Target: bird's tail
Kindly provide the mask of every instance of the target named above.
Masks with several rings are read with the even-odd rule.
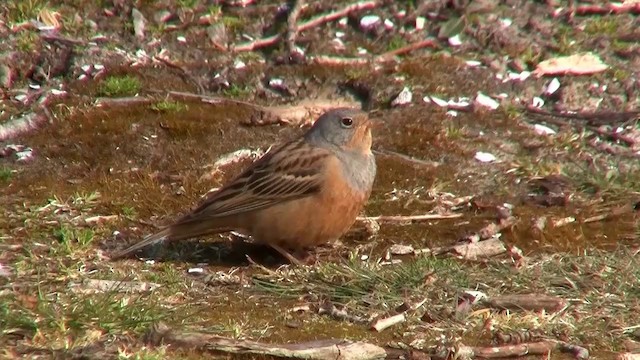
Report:
[[[125,249],[110,255],[110,259],[113,260],[122,258],[127,257],[136,252],[148,246],[155,245],[159,244],[170,239],[171,231],[171,227],[165,227],[164,229],[154,234],[148,236],[141,241]]]
[[[188,217],[180,220],[176,223],[167,227],[156,233],[148,236],[141,241],[125,249],[115,253],[110,256],[111,260],[127,257],[146,247],[160,244],[167,241],[177,241],[191,238],[201,236],[228,231],[235,230],[237,227],[227,225],[232,221],[216,219],[207,219],[206,221],[198,217]]]

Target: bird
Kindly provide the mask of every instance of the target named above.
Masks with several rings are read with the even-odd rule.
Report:
[[[358,215],[370,197],[376,173],[376,161],[371,149],[373,122],[365,111],[349,108],[334,108],[323,113],[306,133],[298,138],[274,147],[221,188],[205,196],[201,203],[188,213],[156,233],[148,236],[139,242],[110,256],[111,260],[127,257],[149,246],[169,241],[177,241],[219,233],[234,231],[252,237],[254,242],[271,246],[291,262],[300,263],[287,250],[298,251],[337,240],[353,225]]]

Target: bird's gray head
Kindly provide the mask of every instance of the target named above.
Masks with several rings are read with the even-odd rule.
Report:
[[[333,145],[341,148],[347,150],[369,153],[371,146],[371,123],[366,113],[359,110],[348,108],[338,108],[328,111],[320,116],[309,131],[305,135],[306,140],[319,145]]]

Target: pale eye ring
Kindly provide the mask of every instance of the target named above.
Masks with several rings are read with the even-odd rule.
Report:
[[[353,119],[349,117],[345,117],[341,119],[341,126],[345,128],[351,128],[353,125]]]

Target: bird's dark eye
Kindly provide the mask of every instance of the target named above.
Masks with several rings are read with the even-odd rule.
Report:
[[[351,128],[353,125],[353,119],[348,117],[345,117],[341,119],[341,123],[342,127],[347,128]]]

